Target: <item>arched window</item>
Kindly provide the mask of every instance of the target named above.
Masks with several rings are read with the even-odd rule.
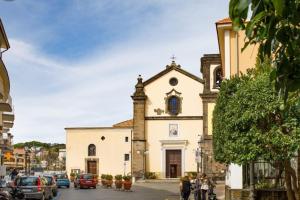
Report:
[[[171,96],[168,100],[168,112],[172,115],[178,115],[180,110],[180,99],[176,96]]]
[[[219,89],[221,85],[222,79],[222,70],[220,66],[216,68],[215,69],[213,74],[214,78],[213,88]]]
[[[96,156],[96,146],[94,144],[90,144],[88,147],[88,156]]]

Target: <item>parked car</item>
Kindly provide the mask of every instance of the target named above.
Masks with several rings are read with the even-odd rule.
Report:
[[[21,191],[24,195],[24,198],[27,199],[40,199],[38,200],[52,199],[53,197],[52,189],[47,184],[47,180],[45,177],[33,176],[20,176],[22,177],[17,177],[14,182],[15,187]]]
[[[62,187],[66,187],[69,188],[70,186],[70,180],[68,179],[68,175],[65,173],[61,173],[63,174],[57,174],[54,176],[56,180],[56,183],[58,188]]]
[[[57,196],[58,191],[58,187],[54,176],[52,175],[43,175],[43,178],[44,176],[47,180],[47,186],[51,187],[52,193],[54,197]]]
[[[95,189],[98,182],[96,178],[97,177],[92,174],[81,174],[77,176],[74,181],[74,187],[76,188],[80,187],[78,188],[91,188],[91,187]]]

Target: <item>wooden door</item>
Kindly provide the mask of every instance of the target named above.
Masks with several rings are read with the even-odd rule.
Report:
[[[176,178],[181,177],[181,150],[166,150],[166,177],[169,178]]]
[[[97,174],[97,162],[95,161],[87,161],[87,173],[96,174]]]

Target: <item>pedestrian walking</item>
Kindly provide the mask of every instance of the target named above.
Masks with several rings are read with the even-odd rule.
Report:
[[[18,172],[16,168],[14,168],[12,172],[10,174],[11,180],[14,180],[15,178],[18,174]]]
[[[201,175],[202,174],[198,173],[196,179],[195,178],[194,193],[194,199],[197,200],[201,200],[201,179],[200,181],[201,177]]]
[[[180,184],[180,188],[181,196],[183,199],[184,200],[188,200],[191,192],[191,184],[190,180],[188,176],[184,176],[181,181]]]
[[[203,172],[201,179],[201,196],[202,196],[201,200],[207,200],[206,195],[207,192],[209,188],[209,179],[208,179],[206,174],[204,173]]]

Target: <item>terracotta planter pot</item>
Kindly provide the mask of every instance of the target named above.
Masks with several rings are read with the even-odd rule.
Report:
[[[115,180],[115,183],[116,189],[121,189],[123,184],[123,181],[121,180]]]
[[[106,186],[107,184],[107,180],[103,179],[101,181],[102,186]]]
[[[124,181],[123,184],[124,190],[130,190],[132,185],[132,182],[130,181]]]
[[[112,187],[113,181],[111,180],[106,180],[106,187]]]

